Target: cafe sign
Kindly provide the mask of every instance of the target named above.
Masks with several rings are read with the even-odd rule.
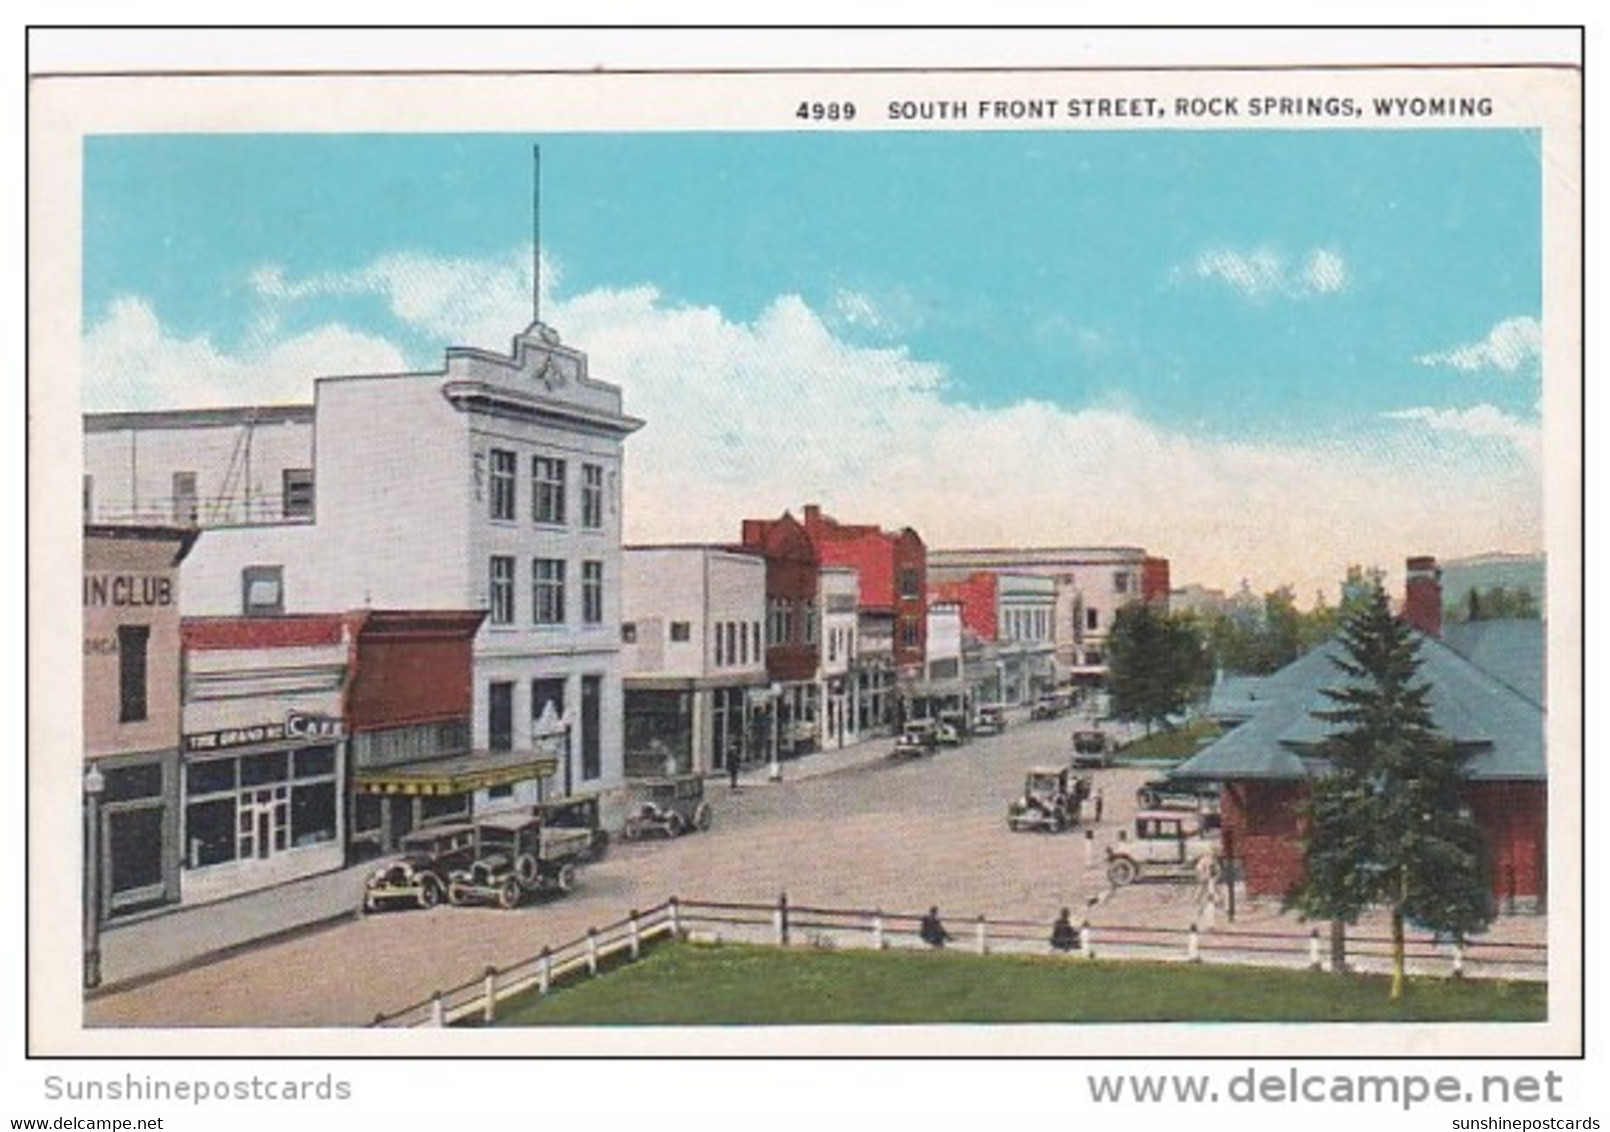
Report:
[[[337,740],[345,736],[341,718],[314,713],[293,711],[288,713],[283,721],[185,734],[184,740],[186,752],[209,752],[268,743],[299,740],[307,741]]]

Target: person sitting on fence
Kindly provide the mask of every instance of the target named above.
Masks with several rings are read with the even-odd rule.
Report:
[[[943,925],[938,916],[937,906],[933,906],[920,922],[919,937],[933,948],[943,948],[946,942],[953,938]]]
[[[1070,910],[1064,906],[1052,927],[1050,939],[1051,949],[1061,952],[1067,952],[1078,949],[1080,945],[1079,932],[1071,925]]]

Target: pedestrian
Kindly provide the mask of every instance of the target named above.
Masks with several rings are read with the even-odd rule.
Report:
[[[1071,925],[1070,910],[1064,906],[1053,924],[1050,939],[1050,945],[1053,950],[1065,953],[1078,949],[1080,945],[1079,932]]]
[[[739,778],[740,764],[737,750],[729,750],[727,756],[727,763],[731,790],[735,792],[739,790]]]
[[[1102,790],[1098,787],[1095,791],[1093,797],[1094,819],[1095,823],[1099,824],[1102,818],[1104,802]]]
[[[919,930],[920,938],[931,947],[938,949],[943,948],[946,942],[953,938],[943,925],[939,918],[936,906],[932,906],[926,915],[922,918]]]

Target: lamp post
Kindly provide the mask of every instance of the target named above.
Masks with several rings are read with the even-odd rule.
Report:
[[[101,980],[100,923],[101,914],[100,799],[105,787],[105,778],[94,763],[89,763],[83,778],[85,827],[84,894],[84,936],[83,983],[86,990],[99,987]]]
[[[779,715],[783,688],[781,684],[775,683],[770,686],[771,718],[771,732],[770,759],[768,773],[769,780],[773,782],[781,781],[782,775],[780,756]]]

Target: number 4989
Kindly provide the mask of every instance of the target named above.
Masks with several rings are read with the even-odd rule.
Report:
[[[797,118],[808,121],[848,121],[856,118],[856,105],[852,102],[821,102],[805,101],[800,103],[795,112]]]

